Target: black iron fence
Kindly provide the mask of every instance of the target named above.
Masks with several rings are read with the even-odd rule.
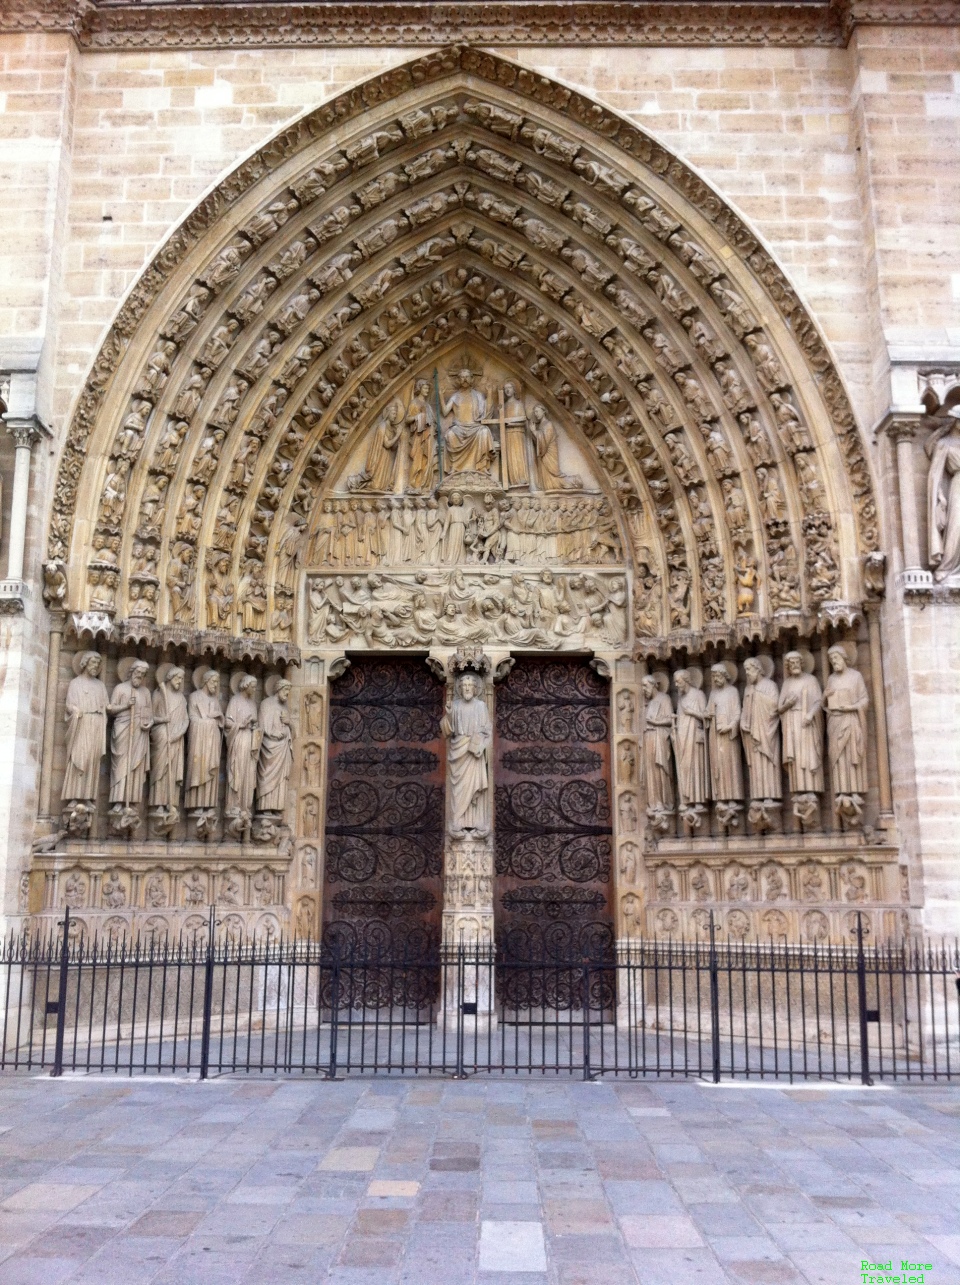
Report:
[[[1,951],[2,1029],[0,1068],[10,1071],[225,1074],[280,1073],[336,1077],[349,1074],[542,1075],[727,1078],[940,1081],[960,1078],[960,955],[956,944],[823,945],[755,944],[717,939],[633,941],[598,959],[506,958],[462,946],[415,959],[353,954],[303,940],[230,941],[209,933],[186,940],[90,940],[72,932],[68,912],[56,938],[8,938]]]

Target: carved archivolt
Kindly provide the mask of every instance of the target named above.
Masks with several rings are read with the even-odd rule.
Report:
[[[583,97],[486,53],[453,47],[385,73],[299,120],[239,167],[181,223],[123,304],[79,399],[60,464],[50,528],[47,585],[52,600],[147,642],[244,639],[252,652],[290,648],[297,634],[295,573],[325,496],[345,493],[345,461],[380,420],[466,347],[511,376],[585,456],[615,517],[637,591],[631,630],[641,651],[685,645],[698,633],[716,639],[815,627],[855,609],[862,595],[860,558],[878,547],[877,517],[871,479],[849,403],[820,336],[787,281],[751,232],[696,175],[635,127]],[[97,510],[77,511],[80,496],[98,496]]]

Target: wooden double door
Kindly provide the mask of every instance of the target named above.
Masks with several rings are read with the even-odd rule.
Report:
[[[498,961],[509,962],[608,960],[613,949],[609,687],[584,660],[549,656],[518,658],[508,677],[496,687],[493,767],[495,794],[495,867],[494,910]],[[440,943],[444,828],[445,745],[439,729],[446,691],[420,658],[359,659],[331,686],[324,912],[324,937],[340,947],[415,958],[430,955]]]

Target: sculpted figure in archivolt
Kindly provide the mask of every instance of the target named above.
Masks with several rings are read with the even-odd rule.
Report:
[[[474,674],[466,673],[457,680],[455,697],[448,705],[441,723],[442,734],[448,738],[448,789],[451,834],[458,836],[471,829],[478,838],[489,834],[489,758],[492,735],[490,716],[482,695],[482,680]]]
[[[96,798],[101,759],[106,751],[107,711],[107,690],[99,677],[102,661],[100,655],[92,650],[76,654],[73,661],[75,676],[68,685],[65,716],[67,725],[66,741],[67,761],[62,791],[62,800],[92,800]]]

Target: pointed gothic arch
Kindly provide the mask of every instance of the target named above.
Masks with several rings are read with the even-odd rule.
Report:
[[[498,357],[558,419],[590,460],[620,521],[626,568],[643,564],[651,584],[642,621],[634,601],[631,645],[640,655],[783,632],[806,633],[855,613],[863,595],[861,558],[877,549],[878,531],[872,481],[852,412],[822,338],[788,282],[756,237],[703,180],[634,125],[576,93],[491,54],[452,47],[384,73],[299,119],[235,169],[183,221],[133,287],[101,349],[76,407],[60,463],[49,533],[47,581],[63,606],[125,638],[208,651],[281,659],[295,655],[303,632],[295,591],[277,565],[290,526],[307,527],[349,453],[388,403],[444,354],[467,343]],[[232,605],[211,620],[211,551],[227,563]],[[261,615],[240,612],[238,601],[252,584],[267,594]]]

